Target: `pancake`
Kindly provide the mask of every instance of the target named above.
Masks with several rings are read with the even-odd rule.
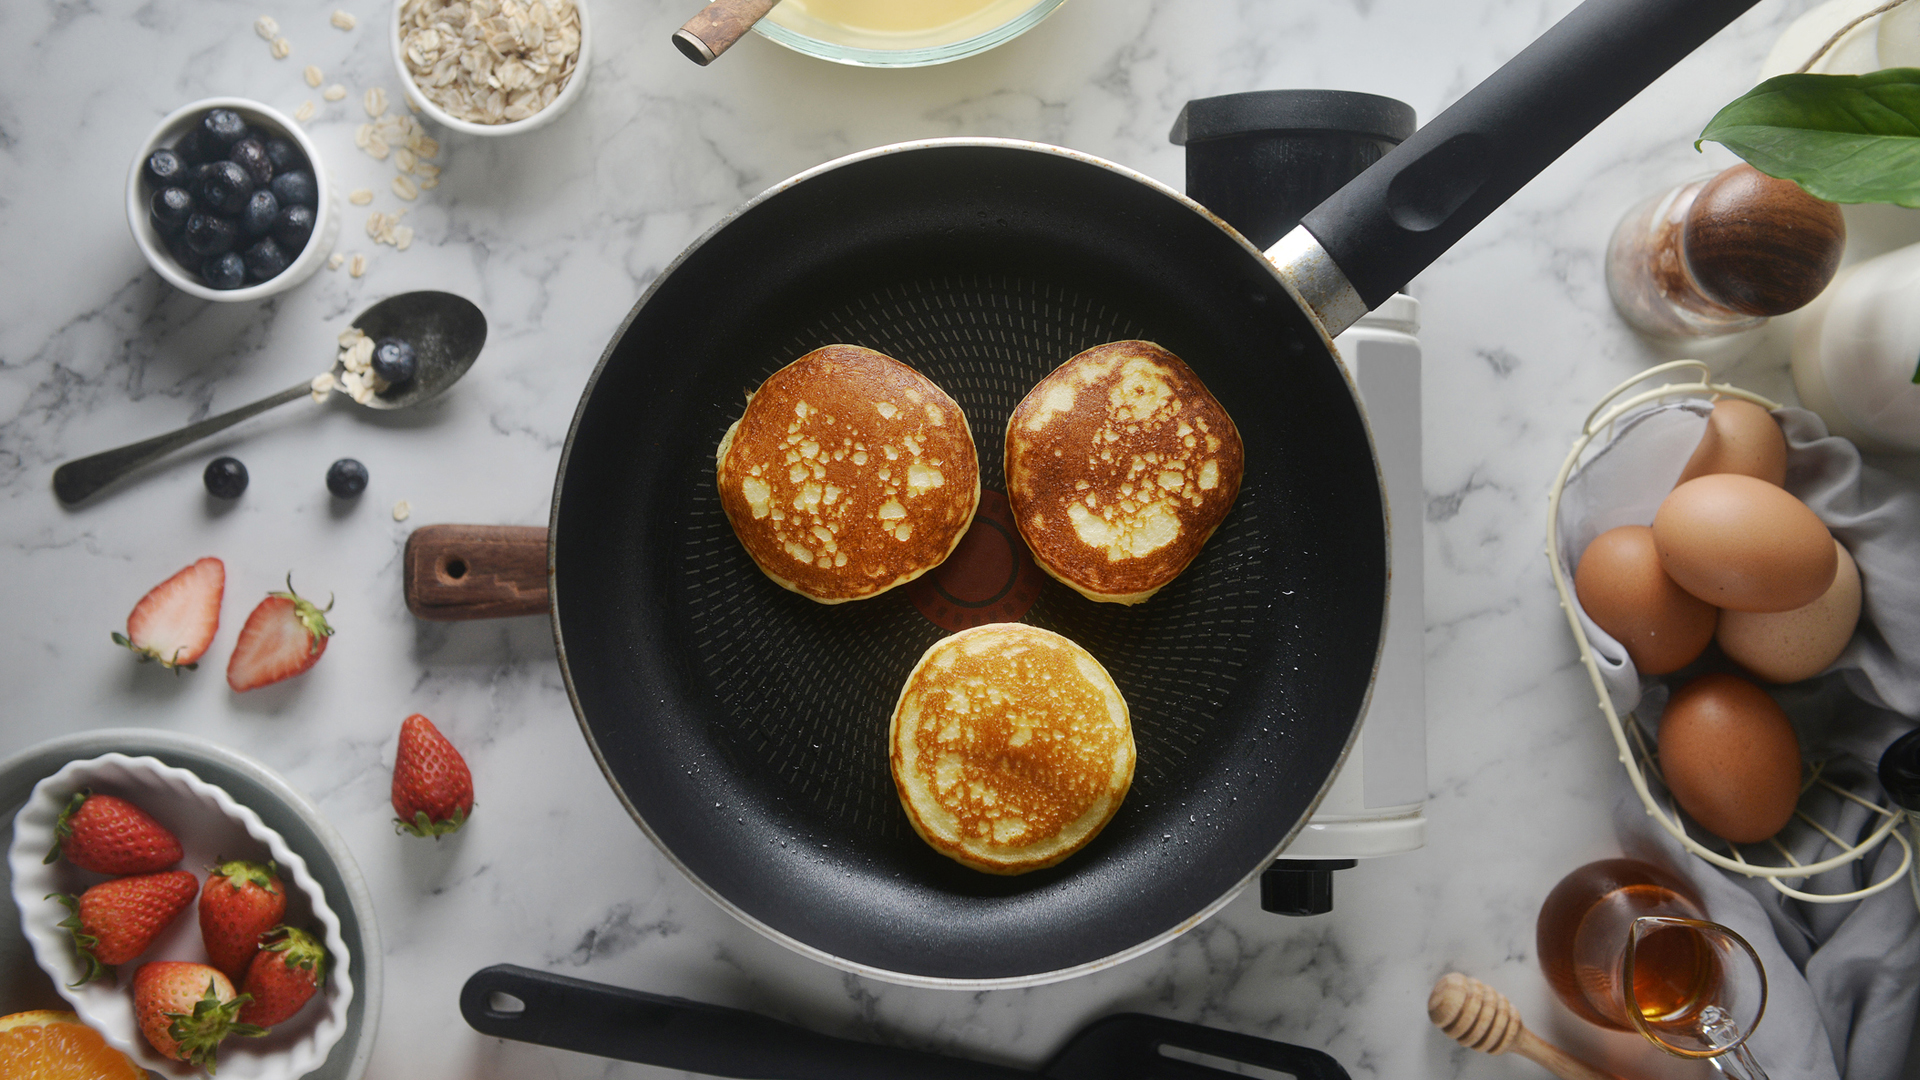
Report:
[[[1117,341],[1075,355],[1035,386],[1013,411],[1005,436],[1008,497],[1016,524],[1039,565],[1050,575],[1094,601],[1136,604],[1149,598],[1187,568],[1231,508],[1240,487],[1245,458],[1239,433],[1226,411],[1180,358],[1150,341]]]
[[[765,574],[781,586],[828,605],[869,597],[913,580],[943,562],[967,532],[980,499],[978,458],[964,412],[941,388],[907,366],[880,353],[852,345],[829,345],[807,354],[773,374],[751,396],[742,418],[729,428],[718,448],[716,476],[723,509],[743,546]]]
[[[936,850],[974,869],[1001,875],[1019,874],[1059,863],[1089,842],[1114,815],[1130,786],[1136,757],[1127,704],[1105,669],[1085,650],[1064,636],[1022,623],[990,623],[949,636],[928,649],[910,675],[892,717],[889,734],[891,769],[902,804],[915,831]]]

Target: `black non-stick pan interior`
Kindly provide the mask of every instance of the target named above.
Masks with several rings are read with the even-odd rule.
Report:
[[[812,175],[749,206],[666,273],[611,346],[583,401],[562,469],[554,519],[555,601],[565,670],[590,742],[639,822],[691,876],[736,913],[826,960],[909,980],[1011,981],[1089,968],[1176,934],[1259,870],[1303,819],[1339,761],[1362,708],[1383,627],[1386,545],[1377,471],[1356,402],[1324,340],[1253,250],[1193,207],[1121,171],[1063,152],[1009,145],[938,144],[874,155]],[[1003,488],[1002,441],[1009,412],[1036,381],[1076,352],[1113,339],[1153,339],[1186,359],[1234,417],[1246,444],[1247,471],[1236,508],[1189,571],[1150,601],[1134,607],[1092,603],[1049,579],[1026,619],[1079,641],[1109,669],[1130,703],[1139,755],[1133,790],[1095,843],[1055,868],[1013,878],[974,873],[931,851],[908,827],[887,772],[886,731],[901,685],[923,650],[944,635],[898,590],[867,601],[825,607],[774,586],[745,555],[721,512],[714,487],[714,449],[752,390],[774,370],[820,345],[844,341],[881,350],[929,375],[967,410],[987,488]]]

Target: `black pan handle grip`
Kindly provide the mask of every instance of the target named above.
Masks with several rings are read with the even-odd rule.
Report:
[[[1671,67],[1757,2],[1753,0],[1587,0],[1520,54],[1306,216],[1302,223],[1345,275],[1369,309],[1377,307],[1586,134]],[[1701,102],[1703,124],[1715,103]]]
[[[477,971],[461,989],[460,1008],[469,1025],[482,1034],[671,1069],[746,1080],[1033,1080],[1033,1073],[907,1049],[869,1044],[822,1035],[750,1012],[610,986],[511,965],[497,965]]]
[[[1331,1056],[1319,1050],[1264,1038],[1143,1014],[1124,1013],[1108,1016],[1082,1030],[1041,1072],[1049,1080],[1205,1080],[1246,1074],[1215,1067],[1209,1062],[1262,1068],[1283,1073],[1301,1080],[1351,1080],[1347,1071]]]

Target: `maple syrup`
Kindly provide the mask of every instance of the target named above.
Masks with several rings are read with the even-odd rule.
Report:
[[[1572,872],[1553,889],[1542,906],[1536,926],[1537,950],[1548,981],[1567,1007],[1589,1021],[1615,1030],[1634,1031],[1625,984],[1627,948],[1635,920],[1646,915],[1704,921],[1701,901],[1684,880],[1660,868],[1636,860],[1610,859],[1589,864]],[[1686,926],[1645,926],[1633,954],[1631,999],[1647,1026],[1678,1031],[1692,1028],[1702,1008],[1713,1002],[1722,982],[1721,958],[1705,936]]]

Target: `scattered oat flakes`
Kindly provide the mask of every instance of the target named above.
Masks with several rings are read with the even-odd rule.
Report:
[[[355,28],[357,21],[353,15],[343,10],[335,9],[330,18],[331,25],[343,31],[349,31]]]
[[[364,107],[367,114],[371,117],[379,118],[387,111],[387,94],[384,88],[376,86],[367,90],[364,96]]]
[[[364,275],[367,267],[367,261],[363,255],[356,254],[351,257],[348,269],[351,277],[358,278]]]
[[[357,148],[366,149],[372,137],[373,128],[371,123],[362,123],[356,128],[354,141]]]
[[[499,124],[526,119],[550,105],[575,72],[580,53],[580,19],[574,0],[401,0],[399,21],[405,63],[420,92],[453,117],[474,123]]]
[[[256,32],[261,38],[270,42],[279,35],[279,26],[276,20],[271,16],[263,15],[256,19],[254,26]]]
[[[398,500],[392,509],[392,518],[397,522],[404,521],[410,518],[412,509],[409,500]]]
[[[315,113],[315,106],[311,100],[305,100],[294,114],[294,118],[297,122],[304,123],[312,118]]]
[[[334,374],[331,370],[313,378],[310,384],[310,393],[314,401],[324,403],[335,386]]]
[[[370,137],[366,151],[377,160],[385,160],[389,155],[389,143],[377,134]]]
[[[341,253],[335,252],[329,255],[326,266],[330,270],[337,270],[345,263],[345,257]]]
[[[437,177],[427,177],[422,179],[418,182],[418,186],[423,190],[431,190],[437,187],[440,181]]]
[[[438,177],[441,169],[436,165],[426,161],[416,160],[410,172],[424,180]]]
[[[321,69],[314,65],[309,65],[304,68],[303,75],[308,85],[316,88],[320,87],[324,79]]]
[[[355,189],[349,196],[349,203],[358,206],[370,205],[374,197],[374,193],[369,189]]]
[[[322,96],[326,101],[333,102],[343,100],[347,95],[347,89],[342,84],[334,84],[328,86],[323,92]]]
[[[391,185],[392,189],[397,196],[405,200],[411,201],[417,198],[420,190],[417,184],[411,179],[404,175],[397,175],[392,178]]]
[[[290,55],[291,49],[290,42],[283,35],[272,39],[270,46],[270,52],[275,59],[283,59]]]
[[[409,148],[421,158],[437,158],[440,148],[438,141],[422,132],[416,132],[408,141]]]
[[[399,251],[405,251],[410,247],[414,237],[414,229],[409,226],[398,226],[393,229],[393,246]]]
[[[394,150],[393,154],[396,168],[404,173],[413,171],[417,162],[417,157],[411,150],[403,146]]]

